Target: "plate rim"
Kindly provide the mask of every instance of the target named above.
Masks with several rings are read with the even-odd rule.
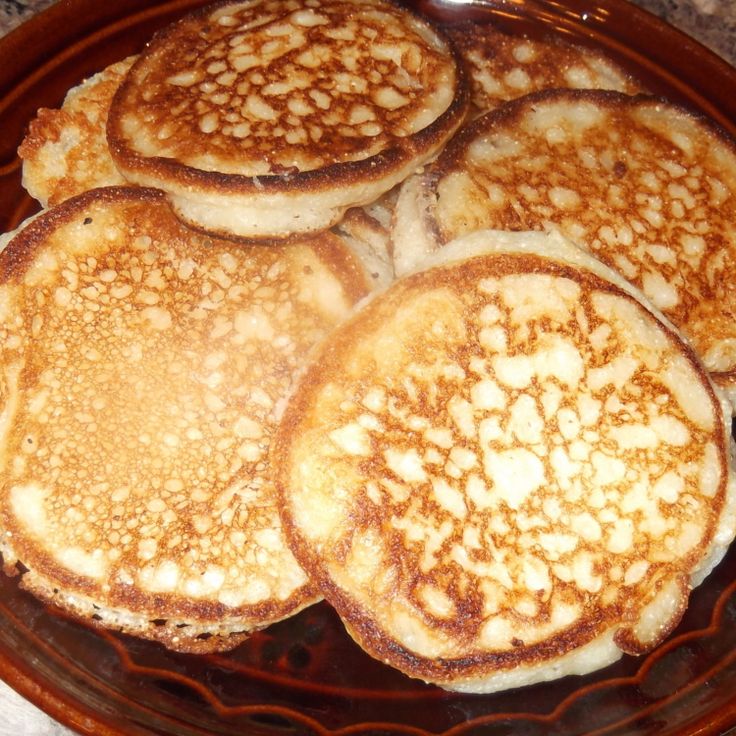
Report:
[[[598,0],[594,4],[583,0],[415,0],[419,8],[477,7],[481,11],[504,5],[537,7],[541,16],[558,22],[557,31],[586,30],[593,44],[601,34],[607,38],[611,46],[636,57],[640,64],[670,74],[666,57],[675,49],[681,54],[696,57],[698,64],[685,64],[686,75],[671,76],[674,87],[696,91],[706,113],[731,134],[736,136],[736,95],[724,96],[722,89],[736,89],[736,67],[696,39],[647,10],[625,0]],[[62,0],[40,11],[0,38],[0,122],[9,106],[59,63],[71,58],[80,45],[94,43],[123,29],[125,25],[182,13],[204,4],[204,0],[127,0],[123,3],[100,3],[95,0]],[[147,736],[156,732],[132,723],[125,717],[117,723],[103,720],[100,714],[67,691],[48,687],[52,682],[17,651],[0,641],[0,678],[24,698],[63,725],[84,734],[99,736]],[[702,714],[683,734],[714,735],[736,725],[736,695],[736,691],[718,712]],[[625,12],[632,22],[630,34],[655,34],[668,43],[654,48],[646,55],[628,45],[620,33],[610,34],[607,17],[618,16]],[[0,157],[0,175],[14,165],[6,150]],[[732,596],[726,592],[736,587],[736,580],[718,599],[723,602]],[[81,21],[70,29],[69,18]],[[44,43],[34,44],[33,38],[44,38]],[[122,19],[124,7],[127,11],[127,21]],[[19,139],[8,143],[17,147]],[[323,727],[324,734],[335,733]],[[424,733],[421,728],[411,733]],[[699,90],[705,80],[705,89]]]

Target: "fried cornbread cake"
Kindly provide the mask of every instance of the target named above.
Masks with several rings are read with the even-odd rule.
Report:
[[[479,231],[448,245],[430,267],[396,282],[325,339],[290,400],[272,447],[285,529],[297,559],[340,614],[349,632],[369,654],[411,675],[461,692],[489,692],[596,669],[617,660],[622,652],[641,653],[660,643],[680,620],[690,592],[720,560],[735,533],[736,497],[730,450],[730,410],[692,350],[624,279],[558,235]]]
[[[15,236],[0,255],[0,547],[6,572],[22,571],[21,585],[43,599],[98,625],[156,640],[178,651],[207,651],[231,648],[252,631],[294,613],[318,598],[283,538],[267,457],[270,440],[293,380],[312,345],[336,325],[367,291],[369,278],[340,239],[328,233],[284,246],[248,246],[201,235],[181,225],[160,191],[131,187],[92,190],[41,214]]]
[[[505,32],[493,24],[467,22],[449,26],[445,29],[466,65],[471,85],[471,117],[476,117],[511,100],[540,90],[560,88],[581,89],[609,89],[632,95],[647,91],[642,83],[598,50],[566,42],[557,38],[534,38]],[[389,237],[389,245],[398,275],[410,271],[422,256],[426,247],[426,238],[421,237],[421,223],[417,210],[417,198],[421,180],[418,174],[407,178],[401,188],[401,195],[395,205],[401,210],[394,219]]]
[[[107,148],[105,129],[110,103],[123,77],[132,64],[134,56],[110,65],[70,90],[59,109],[41,108],[31,123],[18,151],[23,163],[23,188],[44,207],[56,205],[70,197],[96,187],[126,184],[125,179],[114,164]]]
[[[250,0],[220,3],[188,16],[156,35],[136,61],[114,97],[107,124],[108,145],[118,167],[129,181],[166,190],[178,216],[202,230],[266,239],[325,229],[336,223],[348,207],[368,204],[438,152],[463,121],[468,103],[466,80],[450,43],[425,20],[390,0]]]
[[[476,120],[456,137],[431,166],[401,194],[394,218],[404,224],[392,233],[397,272],[405,272],[427,252],[467,232],[488,227],[510,231],[556,229],[588,249],[638,287],[687,336],[719,383],[732,391],[736,385],[736,296],[731,284],[736,261],[736,143],[723,130],[671,103],[645,96],[634,97],[607,91],[550,90],[519,98]]]
[[[107,145],[105,126],[111,101],[127,69],[133,64],[134,56],[120,62],[116,62],[69,91],[60,109],[41,108],[31,123],[18,152],[23,162],[23,186],[42,206],[53,205],[94,188],[126,184],[125,180],[115,166]],[[351,209],[334,229],[336,235],[348,245],[371,275],[373,288],[384,286],[393,278],[393,261],[390,251],[390,218],[397,192],[397,187],[365,206]]]
[[[567,42],[557,38],[536,38],[506,32],[491,23],[465,22],[448,26],[445,31],[454,42],[469,72],[472,104],[479,111],[490,110],[509,100],[542,89],[557,88],[608,89],[630,94],[645,92],[643,85],[624,69],[599,50]]]

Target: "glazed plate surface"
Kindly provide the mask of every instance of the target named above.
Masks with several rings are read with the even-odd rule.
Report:
[[[228,655],[193,656],[172,653],[155,644],[92,630],[49,610],[18,588],[15,580],[0,574],[0,677],[61,722],[82,733],[98,736],[274,734],[380,736],[527,736],[588,734],[682,736],[721,734],[736,725],[736,546],[695,594],[680,626],[662,646],[645,658],[626,657],[613,666],[593,674],[489,696],[460,696],[414,682],[370,659],[353,644],[330,607],[322,603],[257,635]],[[106,65],[140,49],[154,30],[202,3],[195,0],[123,0],[109,4],[93,0],[66,0],[51,7],[0,41],[0,233],[14,227],[36,208],[20,187],[20,163],[15,153],[26,126],[39,106],[58,106],[69,88]],[[691,39],[623,0],[487,0],[481,1],[417,0],[414,5],[437,21],[491,20],[515,34],[554,35],[602,49],[630,70],[654,92],[703,112],[736,136],[736,70]]]

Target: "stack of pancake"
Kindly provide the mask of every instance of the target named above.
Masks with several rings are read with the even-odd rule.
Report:
[[[451,689],[487,692],[590,670],[656,646],[680,620],[690,592],[720,560],[736,532],[736,502],[730,432],[736,337],[726,273],[736,247],[736,146],[724,133],[684,109],[648,96],[636,81],[599,53],[556,41],[512,37],[482,24],[441,28],[391,0],[252,0],[209,5],[156,34],[139,56],[117,62],[69,92],[60,110],[40,110],[22,145],[24,185],[45,209],[3,240],[0,267],[3,342],[0,363],[0,543],[5,569],[36,595],[91,622],[194,652],[231,648],[255,631],[325,597],[366,652],[409,674]]]

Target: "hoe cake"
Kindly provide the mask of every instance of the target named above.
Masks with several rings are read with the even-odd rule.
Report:
[[[398,226],[392,237],[397,273],[405,273],[427,253],[463,234],[482,228],[519,231],[556,229],[589,250],[639,288],[689,339],[719,384],[733,392],[736,386],[736,292],[731,287],[736,264],[736,143],[716,126],[670,103],[649,97],[632,97],[608,91],[550,90],[519,98],[476,120],[451,142],[437,161],[402,189],[394,216]]]
[[[31,123],[18,151],[23,163],[22,182],[26,191],[44,207],[56,205],[70,197],[98,187],[120,185],[127,183],[110,156],[105,136],[105,130],[111,99],[134,60],[133,56],[105,68],[68,92],[60,109],[41,108]]]
[[[285,530],[297,559],[341,616],[348,631],[367,652],[411,676],[460,691],[489,692],[601,668],[627,653],[643,653],[658,644],[680,620],[691,592],[721,558],[734,535],[736,492],[731,471],[730,412],[693,351],[658,313],[618,275],[558,235],[480,231],[448,245],[429,268],[401,279],[367,304],[322,343],[291,398],[272,446]]]
[[[454,42],[467,68],[471,83],[471,102],[478,112],[488,111],[507,101],[538,90],[554,88],[607,89],[632,94],[644,92],[640,83],[600,51],[552,38],[545,39],[507,33],[490,23],[467,22],[449,26],[445,32]]]
[[[135,57],[112,64],[69,91],[59,109],[41,108],[31,123],[18,151],[23,163],[23,185],[27,192],[44,207],[51,206],[94,188],[122,185],[127,183],[116,167],[109,152],[105,131],[109,108],[113,97]],[[393,279],[393,263],[389,248],[390,219],[397,192],[395,188],[364,208],[358,207],[348,211],[336,230],[336,234],[347,243],[372,275],[375,285],[383,284]]]
[[[372,202],[437,153],[462,122],[468,106],[467,83],[449,42],[424,19],[389,0],[253,0],[219,3],[188,16],[156,35],[136,60],[114,97],[107,121],[108,144],[115,163],[128,181],[165,190],[180,218],[204,230],[265,239],[325,229],[338,222],[347,208]]]
[[[0,257],[0,544],[6,572],[22,572],[21,584],[42,599],[98,625],[157,640],[179,651],[208,651],[236,646],[249,632],[294,613],[319,598],[287,547],[281,528],[267,456],[272,435],[293,379],[313,344],[335,326],[367,291],[368,277],[340,239],[328,233],[284,247],[245,246],[199,234],[181,225],[160,191],[134,187],[92,190],[41,214],[12,237]]]

